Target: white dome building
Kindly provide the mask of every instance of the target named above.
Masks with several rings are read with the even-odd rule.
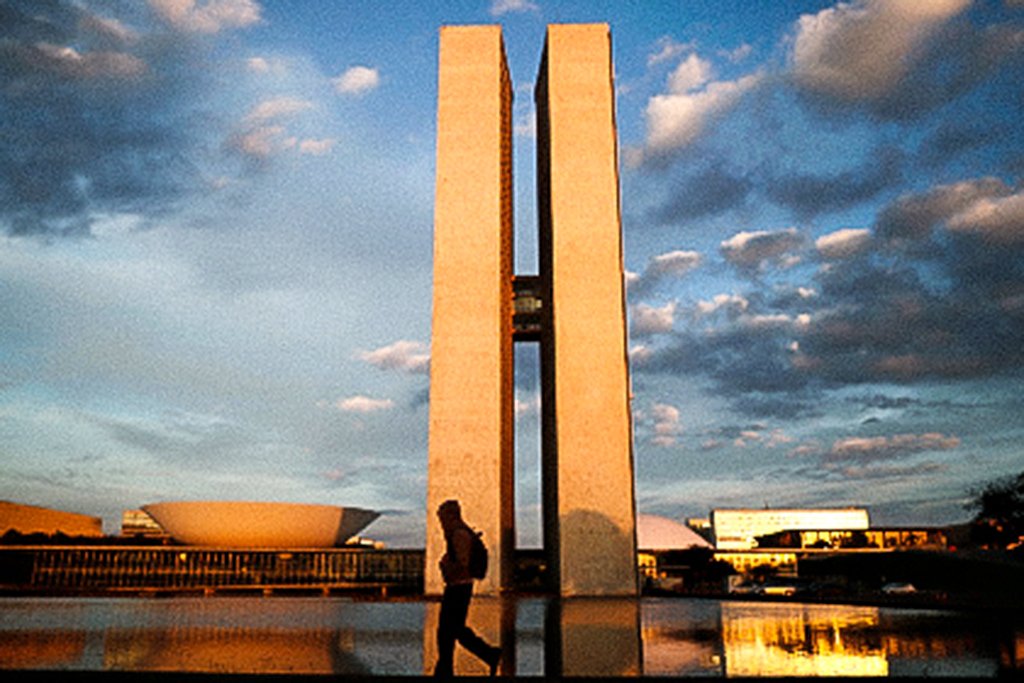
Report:
[[[681,550],[694,547],[710,549],[714,546],[694,531],[685,525],[665,517],[647,514],[639,514],[637,518],[637,548],[642,551],[654,551]]]

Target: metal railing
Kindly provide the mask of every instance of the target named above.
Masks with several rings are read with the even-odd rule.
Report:
[[[198,589],[251,588],[314,588],[325,589],[392,588],[410,591],[422,590],[424,554],[422,550],[388,550],[343,548],[321,549],[239,549],[184,546],[138,547],[68,546],[0,547],[0,585],[41,590]]]

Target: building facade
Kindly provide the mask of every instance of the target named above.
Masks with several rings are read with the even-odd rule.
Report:
[[[863,508],[839,508],[835,509],[716,509],[711,511],[711,522],[715,548],[719,550],[748,550],[757,548],[757,537],[787,530],[818,529],[849,530],[866,530],[869,526],[868,511]]]
[[[10,532],[15,532],[22,535],[35,534],[98,537],[103,535],[101,519],[97,517],[5,501],[0,501],[0,535]]]

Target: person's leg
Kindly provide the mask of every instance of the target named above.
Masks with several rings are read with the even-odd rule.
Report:
[[[437,644],[438,658],[434,672],[434,676],[451,676],[453,672],[454,649],[456,640],[460,632],[464,628],[468,609],[472,586],[468,586],[469,592],[463,591],[464,585],[446,586],[443,594],[437,630]]]
[[[455,639],[477,657],[488,664],[491,674],[495,674],[501,654],[500,648],[492,646],[479,636],[470,628],[465,623],[472,594],[472,586],[468,584],[464,595],[460,595],[460,599],[464,599],[465,608],[461,614],[461,620],[455,632]]]

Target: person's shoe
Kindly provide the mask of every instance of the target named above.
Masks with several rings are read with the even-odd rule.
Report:
[[[486,661],[489,667],[489,676],[496,676],[499,667],[502,650],[498,647],[493,647],[491,654]]]

